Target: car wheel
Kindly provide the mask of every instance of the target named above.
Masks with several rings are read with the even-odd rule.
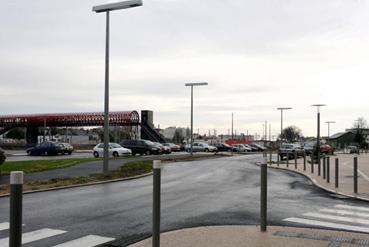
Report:
[[[99,157],[99,153],[95,151],[93,154],[94,157],[97,158]]]
[[[46,152],[45,150],[44,155],[47,156],[48,154],[47,150]]]
[[[31,157],[32,153],[31,151],[27,151],[27,155],[30,155]]]
[[[113,157],[118,157],[120,155],[116,152],[113,152]]]
[[[207,148],[203,151],[208,152],[209,152],[209,148],[208,150]]]
[[[132,156],[135,156],[137,154],[134,152],[132,152]]]
[[[150,155],[151,153],[148,149],[145,153],[146,155]]]
[[[68,152],[68,155],[71,155],[72,153],[73,152]]]

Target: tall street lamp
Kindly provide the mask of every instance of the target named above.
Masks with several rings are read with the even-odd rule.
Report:
[[[280,136],[281,134],[280,138],[282,144],[282,140],[283,126],[283,111],[285,110],[289,110],[293,108],[291,107],[280,107],[276,109],[281,111],[281,132]]]
[[[317,107],[317,154],[318,164],[320,165],[320,135],[320,107],[327,106],[324,104],[315,104],[311,106]]]
[[[330,124],[337,123],[334,121],[328,121],[324,122],[327,123],[328,127],[328,140],[330,140]]]
[[[126,1],[95,6],[91,10],[97,13],[106,12],[106,33],[105,56],[105,86],[104,109],[104,147],[103,172],[106,176],[109,170],[108,168],[109,148],[109,17],[110,11],[135,7],[142,6],[142,0],[132,0],[130,1]]]
[[[190,148],[191,157],[193,154],[193,87],[196,86],[204,86],[209,84],[206,82],[201,82],[199,83],[186,83],[185,86],[190,86],[191,88],[191,145],[190,143],[191,149]]]

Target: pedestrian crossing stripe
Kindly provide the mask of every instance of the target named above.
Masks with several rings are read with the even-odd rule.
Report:
[[[2,222],[4,223],[0,223],[0,231],[9,229],[9,222]]]
[[[322,212],[335,214],[342,215],[350,215],[358,217],[364,217],[362,218],[369,217],[369,213],[363,213],[355,211],[342,210],[330,209],[320,209],[322,210],[318,210]]]
[[[369,233],[369,228],[367,227],[356,226],[350,225],[333,223],[329,222],[315,220],[303,219],[305,218],[290,217],[292,218],[287,218],[282,221],[285,221],[304,224],[313,226],[317,226],[330,228],[344,230],[362,232]]]
[[[47,238],[65,233],[66,231],[54,229],[44,228],[42,229],[22,234],[22,244],[24,244]],[[1,239],[0,240],[0,246],[3,247],[8,247],[9,245],[9,238],[3,238]]]
[[[352,223],[360,224],[364,224],[369,225],[369,220],[364,219],[360,219],[351,217],[347,217],[334,215],[325,214],[317,213],[304,213],[306,214],[302,214],[305,216],[317,218],[330,220],[347,222]]]
[[[108,242],[114,240],[114,238],[103,237],[95,235],[88,235],[83,237],[67,242],[54,246],[55,247],[82,247],[80,246],[87,247],[91,247]]]
[[[344,205],[338,204],[340,205],[335,205],[336,208],[344,209],[348,209],[360,211],[364,211],[369,212],[369,208],[367,207],[360,207],[354,206]]]

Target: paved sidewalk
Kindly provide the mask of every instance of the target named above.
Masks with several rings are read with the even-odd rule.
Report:
[[[357,155],[358,159],[358,193],[354,193],[353,162],[355,154],[339,154],[330,156],[329,175],[326,167],[326,175],[324,179],[323,162],[321,160],[321,168],[320,177],[318,174],[318,164],[314,164],[314,173],[311,172],[310,156],[306,158],[306,170],[304,170],[303,162],[303,158],[297,159],[297,170],[295,167],[295,160],[289,160],[288,168],[285,159],[278,167],[276,162],[272,162],[271,167],[291,170],[308,176],[316,185],[332,192],[356,198],[367,200],[369,201],[369,154],[363,154]],[[338,180],[338,188],[335,188],[335,160],[337,157],[339,161],[339,167],[338,171],[339,175]],[[330,181],[326,181],[328,176]]]
[[[259,226],[212,226],[204,227],[192,228],[169,232],[161,234],[161,247],[242,247],[293,247],[297,246],[336,247],[365,246],[369,246],[369,235],[349,232],[336,231],[305,228],[281,227],[276,226],[268,227],[267,232],[260,232]],[[152,243],[151,238],[129,246],[132,247],[151,247]]]

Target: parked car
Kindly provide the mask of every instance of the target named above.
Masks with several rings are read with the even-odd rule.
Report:
[[[255,143],[250,143],[249,145],[252,149],[253,147],[253,151],[264,151],[267,149],[263,146]]]
[[[147,140],[124,140],[119,144],[124,147],[132,150],[132,155],[141,154],[151,155],[152,154],[161,154],[161,149],[152,142]]]
[[[131,153],[133,152],[129,149],[125,148],[120,145],[116,143],[109,143],[109,155],[116,157],[133,154]],[[104,143],[98,143],[93,149],[93,156],[97,158],[97,157],[105,155],[104,154]]]
[[[253,151],[252,147],[248,144],[242,144],[246,149],[248,152],[252,152]]]
[[[301,157],[304,155],[304,151],[300,144],[292,143],[285,143],[283,144],[282,144],[279,150],[279,155],[281,159],[281,160],[285,158],[288,159],[294,158],[296,154],[297,157]]]
[[[322,144],[324,145],[320,145],[320,152],[323,154],[333,154],[334,152],[334,150],[330,145],[326,144]]]
[[[172,152],[170,147],[169,146],[165,146],[162,144],[157,142],[153,142],[154,144],[158,146],[161,150],[161,153],[166,154],[170,154]]]
[[[61,153],[63,154],[67,154],[71,155],[74,150],[74,147],[68,143],[59,143],[59,144],[61,147]]]
[[[303,148],[306,154],[309,155],[313,153],[315,148],[315,145],[310,143],[306,143]]]
[[[225,151],[228,152],[226,151],[230,151],[232,150],[232,146],[229,145],[225,143],[219,143],[221,144],[217,144],[213,145],[219,150],[217,151],[223,151],[221,152]]]
[[[250,149],[245,147],[244,145],[240,144],[234,144],[232,145],[233,151],[234,152],[244,152],[251,151]]]
[[[45,141],[33,147],[27,149],[26,152],[29,155],[56,155],[62,153],[62,148],[60,144],[61,143],[53,142],[49,142]]]
[[[216,152],[218,151],[216,147],[214,146],[212,146],[206,143],[200,142],[194,142],[193,145],[193,152]],[[186,151],[189,152],[191,151],[191,144],[187,144],[186,147]]]
[[[4,150],[3,151],[0,147],[0,165],[4,163],[6,159],[6,156]]]
[[[181,147],[180,146],[173,143],[163,143],[162,145],[169,147],[170,147],[172,152],[176,152],[181,151]]]
[[[347,148],[350,154],[357,153],[358,155],[359,151],[359,150],[357,146],[351,145],[352,146],[348,146]]]

